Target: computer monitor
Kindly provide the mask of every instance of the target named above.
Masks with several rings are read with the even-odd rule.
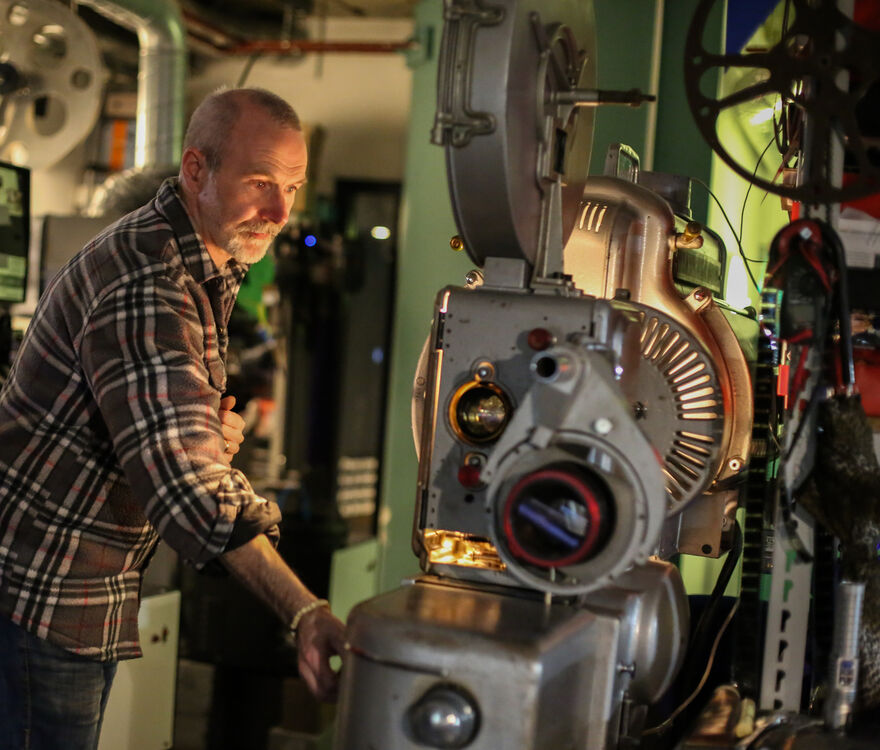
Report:
[[[0,304],[23,302],[26,294],[30,229],[30,170],[10,163],[0,161]]]

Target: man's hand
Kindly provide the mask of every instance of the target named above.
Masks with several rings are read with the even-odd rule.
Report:
[[[240,451],[240,446],[244,439],[244,431],[245,421],[241,416],[232,410],[235,404],[235,396],[227,396],[221,399],[218,414],[221,424],[225,450],[223,454],[223,458],[227,465],[231,465],[232,457]]]
[[[320,607],[304,615],[297,628],[296,641],[298,652],[298,666],[300,674],[313,694],[320,700],[336,701],[338,688],[338,673],[333,670],[330,664],[330,658],[334,655],[342,655],[345,646],[344,625],[327,607]]]
[[[265,534],[260,534],[243,545],[223,554],[220,559],[234,577],[278,614],[285,625],[289,625],[300,610],[316,600],[315,595],[310,592],[280,556]],[[344,649],[344,625],[324,606],[304,613],[297,625],[298,666],[302,677],[311,691],[319,700],[335,700],[339,676],[331,669],[330,658],[336,654],[341,655]]]

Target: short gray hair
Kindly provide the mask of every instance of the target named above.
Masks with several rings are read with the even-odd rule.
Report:
[[[291,105],[276,94],[260,88],[246,88],[230,89],[224,87],[212,93],[201,102],[193,113],[184,137],[183,149],[194,147],[203,153],[210,171],[215,171],[221,164],[228,136],[241,114],[242,104],[246,101],[261,108],[279,125],[297,131],[302,131],[300,119]]]

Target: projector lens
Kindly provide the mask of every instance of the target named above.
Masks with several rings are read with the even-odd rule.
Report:
[[[471,443],[485,443],[497,439],[503,431],[511,415],[509,402],[503,391],[496,384],[471,381],[458,389],[451,401],[449,415],[451,425],[458,438]]]
[[[613,511],[602,482],[583,467],[572,465],[554,465],[526,475],[515,484],[508,495],[503,512],[504,535],[510,551],[519,559],[542,568],[551,568],[577,564],[594,556],[603,548],[611,530]]]

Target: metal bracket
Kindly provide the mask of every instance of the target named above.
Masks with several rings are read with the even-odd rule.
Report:
[[[444,0],[444,26],[438,83],[437,109],[430,142],[437,145],[445,145],[449,142],[456,147],[466,146],[474,135],[483,135],[493,132],[496,126],[495,119],[491,113],[470,110],[472,57],[475,46],[475,37],[480,28],[499,24],[504,18],[504,9],[496,6],[484,6],[482,0]],[[452,48],[453,54],[445,53]]]
[[[786,529],[781,510],[777,510],[775,521],[775,543],[773,553],[773,568],[768,609],[759,707],[763,710],[783,709],[796,712],[800,710],[806,646],[811,587],[812,563],[801,561],[786,538]],[[809,553],[813,552],[812,536],[813,520],[798,508],[793,513],[801,529],[801,536]]]

